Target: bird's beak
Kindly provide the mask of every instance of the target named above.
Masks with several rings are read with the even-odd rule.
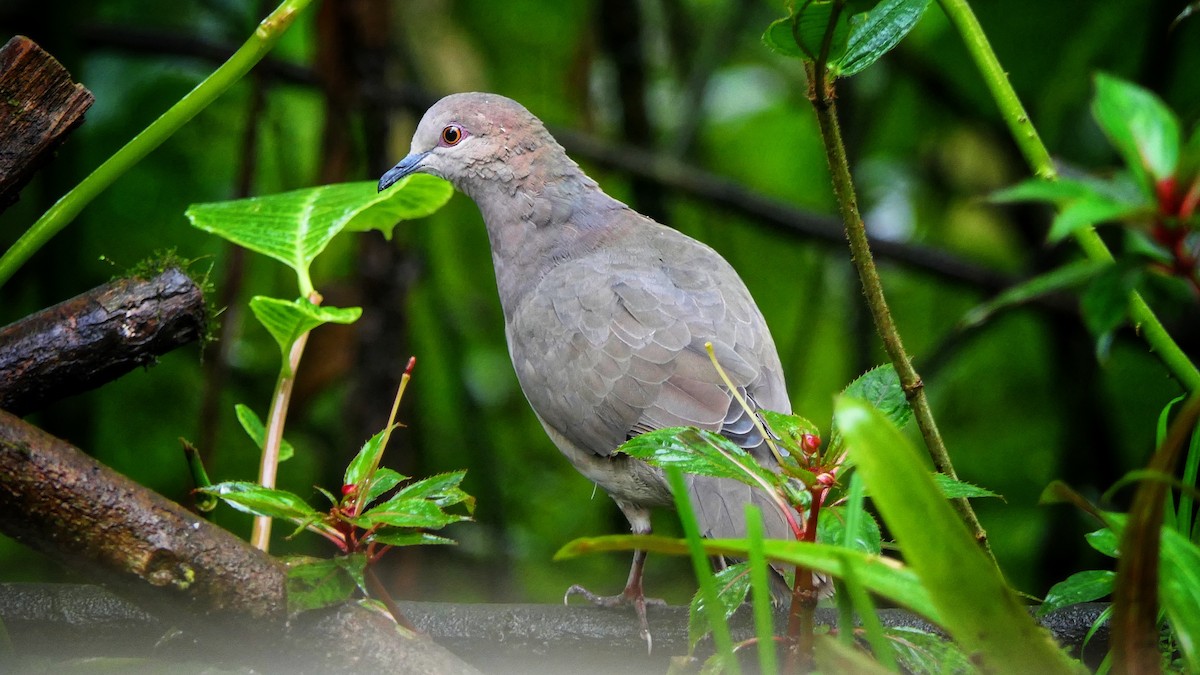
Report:
[[[378,191],[382,192],[385,189],[391,186],[405,177],[420,170],[422,162],[430,152],[426,151],[424,152],[410,154],[383,175],[378,184]]]

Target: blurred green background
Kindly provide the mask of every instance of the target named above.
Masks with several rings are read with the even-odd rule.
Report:
[[[423,107],[445,92],[488,89],[518,99],[553,128],[588,133],[622,157],[633,147],[729,179],[752,195],[829,219],[835,208],[800,63],[770,54],[758,38],[783,5],[759,0],[615,0],[599,2],[444,0],[314,2],[265,63],[109,189],[0,291],[0,325],[96,286],[159,249],[174,248],[215,283],[222,341],[205,352],[190,346],[98,390],[54,404],[29,419],[169,497],[186,502],[189,484],[178,437],[200,444],[214,480],[254,479],[257,451],[235,423],[233,405],[244,401],[264,417],[279,358],[275,345],[244,309],[251,295],[294,296],[293,274],[274,260],[236,253],[221,241],[189,227],[182,213],[189,204],[349,180],[374,180],[403,155]],[[960,476],[1005,496],[977,504],[1005,573],[1019,589],[1038,595],[1072,571],[1101,565],[1080,535],[1096,527],[1068,508],[1036,505],[1048,481],[1061,478],[1094,498],[1149,455],[1158,411],[1180,390],[1131,330],[1119,335],[1109,358],[1098,361],[1073,299],[1001,313],[976,331],[958,328],[964,313],[1011,281],[1077,257],[1071,244],[1050,248],[1042,244],[1050,213],[1041,208],[992,205],[985,195],[1028,174],[958,38],[934,3],[911,36],[879,63],[838,87],[843,126],[870,232],[890,245],[880,264],[897,322],[925,383]],[[572,538],[626,530],[617,508],[560,457],[528,409],[509,364],[485,231],[473,203],[460,194],[429,220],[401,224],[390,243],[376,233],[340,237],[315,264],[314,277],[328,304],[365,307],[356,326],[321,328],[309,342],[286,432],[298,455],[280,468],[280,485],[318,500],[313,484],[336,490],[344,464],[385,419],[400,372],[411,353],[419,360],[385,464],[412,476],[466,467],[465,489],[478,498],[476,521],[451,528],[460,546],[395,552],[384,573],[399,597],[456,601],[557,601],[572,582],[615,593],[628,570],[624,553],[553,563],[553,551]],[[0,221],[0,245],[7,246],[49,205],[215,68],[273,6],[256,0],[1,1],[3,37],[25,33],[58,58],[97,98],[84,123]],[[834,394],[866,368],[884,361],[843,242],[793,234],[689,192],[617,170],[586,152],[574,156],[612,195],[714,246],[741,272],[774,330],[796,411],[827,429]],[[1056,3],[990,0],[973,5],[1046,144],[1068,170],[1102,170],[1118,163],[1088,112],[1092,73],[1106,70],[1157,91],[1190,128],[1200,114],[1200,19],[1167,28],[1186,2]],[[686,561],[651,557],[646,592],[683,603],[694,587]],[[0,580],[59,579],[64,575],[18,544],[0,538]],[[1197,318],[1193,307],[1166,315],[1190,354],[1197,354]],[[331,553],[314,536],[285,542],[277,526],[275,552]],[[249,533],[249,517],[221,508],[215,519],[241,535]],[[659,514],[657,529],[676,532],[671,514]]]

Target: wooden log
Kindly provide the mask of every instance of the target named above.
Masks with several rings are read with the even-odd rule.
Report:
[[[475,673],[473,669],[424,636],[407,635],[380,613],[351,604],[288,617],[286,602],[286,574],[281,564],[233,535],[104,466],[71,445],[7,413],[0,411],[0,531],[97,581],[169,625],[185,632],[177,642],[197,641],[204,659],[211,663],[237,662],[270,672],[398,672]]]
[[[205,304],[200,288],[178,268],[169,268],[150,279],[119,279],[0,328],[0,408],[22,416],[58,399],[95,388],[139,366],[151,364],[156,357],[202,337],[205,324]]]
[[[69,73],[58,61],[27,37],[15,35],[0,50],[0,213],[17,201],[19,192],[34,174],[50,157],[71,131],[81,123],[85,112],[94,102],[93,94],[81,85],[73,82]]]

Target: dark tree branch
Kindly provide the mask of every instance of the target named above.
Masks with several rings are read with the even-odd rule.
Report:
[[[199,639],[205,662],[233,659],[278,673],[299,665],[304,672],[414,672],[469,673],[475,671],[428,639],[403,635],[388,618],[355,604],[287,617],[285,572],[281,564],[229,533],[104,466],[68,444],[0,410],[0,531],[99,581],[170,625],[185,630],[188,640]]]
[[[38,169],[52,156],[53,152],[82,121],[84,113],[94,102],[93,94],[81,85],[72,82],[70,75],[56,59],[24,36],[14,36],[0,50],[0,169],[0,212],[17,201],[19,192]]]
[[[200,288],[179,269],[169,268],[151,279],[123,279],[109,283],[0,328],[0,407],[21,416],[57,399],[95,388],[137,367],[151,364],[156,357],[203,336],[206,309]]]

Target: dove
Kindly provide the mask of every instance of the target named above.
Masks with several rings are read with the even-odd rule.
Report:
[[[640,214],[607,194],[567,155],[538,118],[514,100],[488,92],[447,95],[427,110],[416,128],[409,153],[379,180],[380,192],[415,172],[439,176],[476,202],[488,233],[509,352],[521,389],[552,442],[581,474],[607,492],[625,515],[633,533],[650,533],[650,509],[674,505],[662,470],[615,451],[626,439],[666,427],[690,426],[722,434],[752,454],[762,465],[777,471],[779,465],[755,423],[758,409],[791,412],[781,364],[766,322],[738,273],[713,248]],[[755,504],[762,510],[767,538],[795,538],[779,506],[762,491],[731,479],[687,475],[688,494],[704,537],[745,537],[744,505]],[[651,644],[645,605],[662,603],[645,597],[642,581],[646,552],[636,550],[624,591],[614,596],[599,596],[577,585],[566,591],[604,606],[633,605],[643,638]],[[707,342],[736,389],[746,400],[753,415],[736,400],[707,355]]]

